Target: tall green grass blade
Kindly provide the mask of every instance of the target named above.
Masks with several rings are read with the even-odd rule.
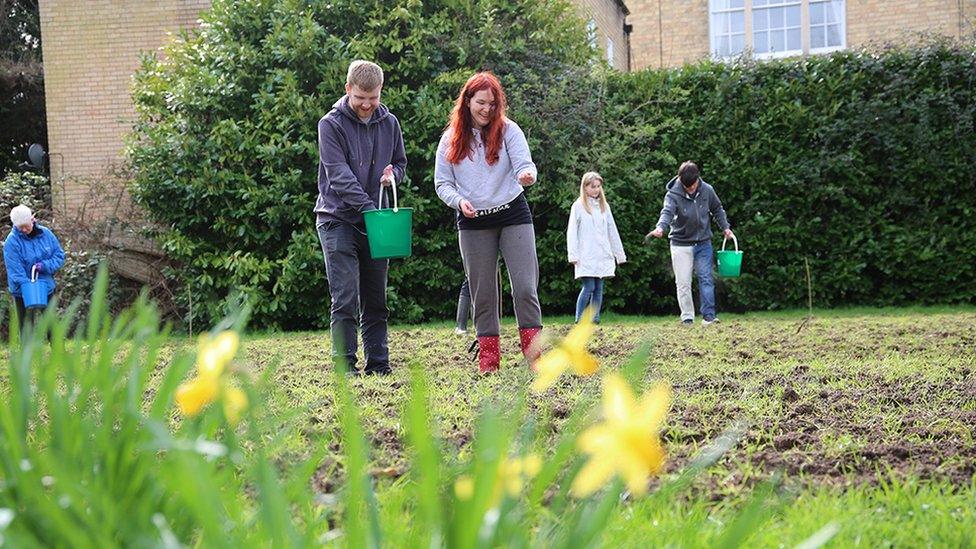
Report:
[[[774,493],[779,483],[777,479],[762,484],[751,494],[743,509],[736,515],[734,519],[725,529],[720,539],[716,542],[715,547],[726,549],[732,549],[746,545],[751,535],[756,532],[761,524],[769,519],[782,504],[781,500]]]
[[[257,468],[258,499],[263,528],[269,541],[276,547],[301,547],[301,542],[290,515],[290,506],[282,490],[280,482],[264,452],[259,452]]]
[[[380,547],[381,541],[375,499],[372,493],[372,485],[368,470],[368,449],[364,432],[352,399],[346,376],[346,365],[337,365],[333,372],[333,377],[340,409],[342,440],[345,451],[345,467],[346,477],[345,500],[346,509],[344,519],[346,542],[347,547]]]
[[[443,514],[441,506],[441,458],[439,449],[430,427],[428,393],[425,373],[417,362],[411,365],[411,392],[406,412],[407,433],[413,456],[412,469],[414,492],[420,514],[419,528],[423,529],[429,545],[435,547],[441,544],[444,535],[442,526]]]

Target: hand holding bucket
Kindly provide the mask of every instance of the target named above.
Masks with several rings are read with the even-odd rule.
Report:
[[[391,184],[393,196],[393,208],[383,208],[383,199],[385,195],[381,185],[379,202],[380,209],[363,212],[371,258],[376,259],[383,259],[407,257],[411,255],[412,231],[412,208],[399,208],[395,178]]]
[[[722,250],[717,252],[718,275],[723,277],[730,278],[740,277],[741,271],[741,265],[743,252],[739,251],[736,237],[732,233],[732,238],[734,243],[735,251],[725,249],[728,238],[727,235],[723,240]]]

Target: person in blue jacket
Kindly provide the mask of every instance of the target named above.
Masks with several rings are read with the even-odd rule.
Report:
[[[51,230],[37,223],[32,212],[27,206],[19,205],[10,210],[10,218],[13,226],[4,243],[3,250],[3,257],[6,269],[8,289],[14,298],[18,315],[20,330],[24,329],[27,313],[22,295],[22,286],[31,279],[32,270],[36,270],[36,277],[46,285],[49,297],[55,289],[53,274],[64,265],[64,252],[57,238]]]

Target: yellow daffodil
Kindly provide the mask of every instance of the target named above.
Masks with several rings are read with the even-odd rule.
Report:
[[[512,497],[516,497],[521,493],[524,483],[534,477],[541,468],[541,459],[535,454],[530,454],[522,458],[513,458],[503,461],[501,468],[501,479],[505,486],[507,493]]]
[[[207,405],[215,400],[219,392],[219,386],[217,378],[203,377],[197,377],[189,382],[181,384],[177,389],[175,398],[180,410],[184,415],[193,416],[197,414]]]
[[[229,386],[225,390],[223,396],[223,405],[225,417],[231,425],[235,425],[239,422],[242,412],[247,408],[248,400],[244,391],[237,387]]]
[[[530,453],[523,458],[523,466],[524,474],[529,478],[533,478],[541,471],[542,463],[541,457],[534,453]]]
[[[456,481],[454,487],[455,494],[458,499],[465,501],[470,500],[474,493],[474,484],[473,479],[466,475],[461,475]]]
[[[239,336],[234,331],[224,331],[214,337],[207,335],[201,336],[199,343],[196,363],[197,377],[180,385],[176,392],[176,402],[181,412],[188,416],[194,416],[220,396],[223,401],[224,413],[230,425],[236,425],[248,404],[246,395],[242,390],[227,383],[224,374],[227,366],[235,356],[239,345]]]
[[[233,359],[236,354],[239,343],[239,337],[235,331],[225,331],[212,338],[208,335],[202,335],[200,339],[196,366],[200,376],[209,377],[219,377],[223,372],[227,364]]]
[[[585,497],[604,485],[615,473],[622,477],[631,493],[639,496],[647,492],[647,477],[660,471],[665,458],[658,432],[670,403],[670,389],[661,383],[647,393],[637,402],[627,382],[617,374],[610,374],[604,379],[603,402],[603,422],[592,427],[579,437],[578,446],[584,452],[590,455],[590,459],[574,480],[571,489],[573,494],[579,497]]]
[[[548,389],[565,370],[571,368],[579,375],[587,376],[593,374],[597,369],[598,364],[594,356],[586,350],[586,346],[595,329],[592,319],[593,311],[588,307],[584,312],[579,322],[558,345],[540,357],[535,366],[537,374],[531,386],[533,392],[540,393]]]
[[[493,508],[499,503],[505,493],[514,498],[519,496],[526,482],[535,476],[541,468],[541,458],[533,453],[521,458],[510,458],[504,459],[499,462],[493,483],[490,504]],[[467,475],[460,475],[454,484],[455,495],[460,499],[466,501],[471,499],[474,494],[474,480]]]

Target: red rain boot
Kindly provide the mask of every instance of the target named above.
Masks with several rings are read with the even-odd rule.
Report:
[[[499,336],[478,336],[479,352],[479,371],[482,373],[492,373],[498,371],[500,364],[500,359]]]
[[[538,345],[532,346],[542,328],[536,327],[534,328],[519,328],[521,349],[533,372],[535,368],[535,363],[541,354],[541,349]]]

